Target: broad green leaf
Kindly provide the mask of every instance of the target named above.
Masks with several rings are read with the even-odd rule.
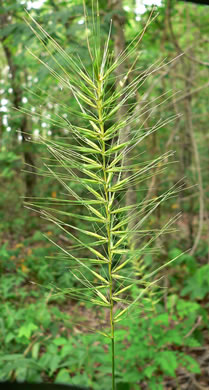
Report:
[[[21,327],[19,328],[18,337],[18,338],[25,337],[29,340],[33,332],[37,330],[38,328],[39,327],[35,324],[31,322],[27,323],[26,323]]]
[[[169,375],[173,377],[175,376],[175,372],[178,366],[178,364],[175,352],[173,351],[159,351],[156,357],[156,360],[160,367],[165,373],[165,374]]]
[[[68,344],[68,340],[66,338],[62,337],[59,337],[53,340],[53,344],[58,345],[56,346],[60,346]]]
[[[56,383],[61,384],[59,383],[68,384],[72,384],[72,380],[67,369],[63,368],[58,372],[58,373],[56,377],[55,382]]]
[[[32,348],[31,352],[33,359],[37,360],[39,356],[39,353],[41,345],[38,341],[37,343],[34,344]]]
[[[50,370],[50,375],[51,375],[59,368],[61,360],[62,359],[61,356],[57,355],[51,355],[49,366]]]

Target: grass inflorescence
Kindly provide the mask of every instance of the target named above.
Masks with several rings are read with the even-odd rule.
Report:
[[[68,269],[81,287],[70,287],[67,293],[84,301],[88,300],[93,304],[109,310],[109,330],[103,328],[99,332],[111,340],[112,356],[112,390],[115,390],[115,327],[140,301],[143,296],[149,296],[151,288],[158,282],[150,279],[158,270],[148,274],[141,259],[156,239],[169,228],[176,218],[170,220],[162,229],[145,230],[143,224],[160,204],[176,194],[176,186],[155,198],[127,205],[125,194],[130,186],[137,188],[151,178],[156,170],[159,174],[164,170],[168,159],[173,153],[169,152],[141,164],[132,158],[132,153],[145,138],[165,125],[168,121],[159,121],[151,129],[144,129],[144,114],[151,115],[152,111],[148,104],[143,104],[143,112],[139,112],[133,98],[139,88],[153,71],[152,67],[146,71],[137,75],[127,84],[128,73],[134,74],[131,66],[124,75],[124,81],[116,86],[115,77],[115,70],[133,54],[144,32],[140,33],[124,51],[115,59],[110,49],[111,35],[111,25],[105,44],[100,41],[100,28],[98,16],[92,18],[92,38],[88,36],[87,19],[86,24],[87,45],[91,67],[86,69],[80,58],[70,55],[30,16],[30,27],[50,57],[54,67],[33,54],[48,70],[62,88],[63,93],[73,96],[77,109],[68,107],[66,103],[60,102],[60,111],[46,119],[51,126],[67,129],[68,136],[55,138],[39,136],[39,141],[47,148],[51,155],[49,162],[44,164],[45,168],[38,173],[42,175],[51,176],[60,183],[65,191],[65,196],[58,198],[35,198],[25,203],[30,207],[38,209],[42,216],[59,227],[73,244],[65,247],[52,240],[59,251],[59,260],[68,261]],[[133,300],[130,293],[132,286],[138,286],[138,294]],[[131,128],[129,137],[120,137],[127,127]],[[117,114],[125,104],[128,108],[122,116]],[[74,212],[73,206],[80,206],[81,213]],[[29,110],[24,109],[24,112],[30,114]],[[133,217],[135,223],[129,223]],[[136,241],[133,245],[132,236]],[[87,236],[88,240],[81,238]]]

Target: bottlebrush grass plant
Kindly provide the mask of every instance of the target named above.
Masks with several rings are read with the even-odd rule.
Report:
[[[153,114],[148,104],[143,107],[143,113],[137,111],[137,103],[132,103],[135,93],[153,71],[153,67],[138,75],[130,82],[126,83],[127,78],[132,69],[127,70],[122,82],[116,87],[114,74],[117,67],[128,61],[135,51],[144,33],[145,29],[130,43],[128,47],[115,58],[110,50],[111,34],[111,27],[105,43],[100,42],[100,22],[97,9],[97,17],[92,12],[92,38],[89,37],[87,27],[86,32],[88,52],[91,63],[91,70],[87,69],[78,56],[69,55],[30,15],[30,27],[49,55],[54,67],[43,61],[32,53],[48,70],[58,82],[64,93],[74,98],[77,109],[66,106],[66,102],[59,102],[59,114],[51,113],[51,117],[44,120],[52,126],[67,129],[69,135],[53,138],[40,136],[39,140],[51,154],[50,161],[40,173],[55,179],[62,185],[66,193],[62,198],[35,198],[26,202],[26,206],[38,210],[42,216],[59,227],[74,244],[69,247],[62,247],[53,240],[60,253],[56,257],[64,262],[68,261],[68,269],[80,287],[70,287],[66,293],[85,302],[88,298],[92,305],[97,305],[109,311],[109,329],[98,330],[104,337],[110,340],[112,355],[112,390],[116,390],[115,365],[115,326],[120,322],[133,310],[140,306],[141,299],[147,296],[158,280],[151,278],[165,265],[150,273],[146,269],[141,261],[143,255],[149,251],[155,239],[168,230],[176,218],[171,219],[161,230],[144,230],[143,225],[157,207],[179,190],[175,187],[154,199],[148,199],[140,203],[126,205],[124,195],[128,187],[134,184],[136,188],[155,174],[155,169],[158,168],[158,173],[165,169],[168,158],[174,153],[170,152],[140,165],[131,156],[132,151],[147,137],[161,127],[166,125],[167,121],[159,121],[152,129],[144,129],[143,114]],[[122,144],[120,135],[129,125],[130,137]],[[117,115],[121,107],[127,104],[128,108],[125,117]],[[132,301],[130,291],[133,286],[138,286],[138,294]],[[132,236],[140,238],[140,245],[129,245]],[[78,205],[82,211],[79,215],[71,209]],[[133,216],[137,222],[130,228],[130,220]],[[24,113],[31,115],[30,110],[22,109]],[[81,240],[83,236],[88,236],[88,240]],[[42,116],[36,111],[33,115]],[[159,64],[158,69],[165,65]]]

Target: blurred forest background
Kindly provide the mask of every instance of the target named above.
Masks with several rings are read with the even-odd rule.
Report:
[[[65,266],[48,258],[56,251],[46,237],[53,238],[63,246],[70,244],[56,227],[45,221],[31,210],[24,208],[24,197],[50,197],[56,199],[62,190],[57,181],[36,174],[48,156],[42,146],[27,139],[38,141],[39,135],[53,139],[59,136],[68,138],[68,130],[51,126],[47,121],[52,113],[59,113],[61,102],[72,109],[75,104],[73,96],[62,89],[50,75],[47,69],[32,57],[27,48],[50,65],[50,59],[24,20],[26,9],[68,53],[76,53],[89,67],[85,38],[85,29],[82,0],[50,0],[40,1],[0,0],[0,112],[0,243],[0,380],[38,381],[71,383],[107,390],[110,382],[108,349],[98,334],[92,334],[91,329],[97,327],[99,319],[105,322],[100,312],[96,313],[85,303],[54,293],[56,288],[65,290],[75,282]],[[209,277],[209,156],[208,105],[209,101],[208,60],[209,38],[209,7],[186,2],[167,0],[157,3],[156,8],[159,13],[147,30],[138,48],[139,56],[136,63],[136,72],[142,73],[152,65],[156,69],[138,91],[135,98],[139,112],[148,102],[153,108],[153,115],[140,118],[146,128],[153,127],[158,119],[174,118],[158,131],[149,136],[138,149],[138,154],[132,157],[139,163],[172,150],[176,153],[170,160],[167,170],[159,175],[160,167],[156,168],[146,187],[137,189],[137,200],[155,198],[181,180],[184,190],[161,206],[154,212],[145,229],[162,227],[169,218],[181,213],[173,233],[162,236],[155,244],[161,251],[146,254],[142,260],[147,268],[151,270],[181,254],[177,261],[164,270],[163,288],[159,289],[157,303],[146,302],[147,308],[140,318],[128,319],[123,328],[118,330],[117,371],[118,389],[209,389],[209,339],[208,335]],[[113,19],[112,48],[115,54],[120,53],[146,24],[151,8],[142,1],[132,0],[99,0],[102,31],[105,37],[108,32],[110,20]],[[31,116],[14,110],[20,107],[28,111]],[[82,206],[74,206],[74,212],[82,214]],[[38,106],[41,112],[39,117],[33,116]],[[87,9],[91,10],[91,1],[86,0]],[[82,228],[82,222],[78,221],[78,227]],[[121,74],[126,70],[120,69]]]

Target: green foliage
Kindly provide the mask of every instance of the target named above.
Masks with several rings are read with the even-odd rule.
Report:
[[[206,297],[206,296],[209,292],[209,265],[207,264],[203,266],[202,266],[194,272],[192,276],[188,278],[182,291],[182,296],[189,295],[192,299],[196,299],[201,300]]]
[[[5,179],[11,179],[15,174],[15,169],[17,169],[19,167],[20,163],[20,156],[17,155],[13,152],[8,152],[3,150],[0,155],[0,161],[1,177]]]
[[[53,378],[56,383],[66,383],[92,386],[96,389],[104,390],[110,387],[111,382],[110,347],[109,342],[108,351],[103,349],[103,336],[87,334],[72,335],[67,332],[67,326],[71,326],[68,320],[68,315],[48,305],[43,301],[36,304],[31,304],[17,311],[13,305],[9,304],[2,306],[1,313],[1,331],[2,337],[1,342],[4,347],[4,352],[0,357],[0,380],[7,380],[11,374],[19,380],[38,381],[43,377]],[[200,306],[196,304],[190,304],[190,309],[187,301],[177,300],[175,307],[169,303],[169,310],[166,314],[161,305],[157,305],[153,317],[149,316],[135,318],[127,318],[120,329],[116,331],[117,348],[116,353],[118,363],[116,373],[118,389],[134,389],[135,383],[149,382],[149,389],[161,389],[162,376],[175,377],[179,367],[185,366],[187,370],[193,373],[200,373],[200,368],[191,356],[181,350],[189,346],[200,346],[198,340],[194,335],[186,337],[190,330],[194,325]],[[65,324],[65,331],[59,336],[59,326]]]
[[[24,288],[24,272],[18,275],[2,276],[0,293],[3,304],[0,305],[0,340],[3,352],[0,358],[0,378],[4,381],[14,376],[19,382],[24,380],[38,382],[47,377],[57,383],[64,383],[84,385],[88,384],[94,388],[102,390],[110,387],[111,380],[110,353],[110,346],[108,342],[108,351],[103,349],[103,337],[98,335],[84,334],[73,335],[71,322],[68,315],[52,305],[47,304],[48,298],[46,293],[44,301],[42,296],[43,290],[31,289]],[[185,348],[201,346],[202,339],[198,331],[190,334],[195,325],[197,317],[201,315],[207,325],[207,316],[199,303],[182,299],[175,295],[168,295],[167,300],[167,313],[159,302],[154,308],[150,300],[141,302],[143,308],[141,314],[136,317],[128,315],[122,326],[116,331],[117,348],[116,353],[117,361],[116,380],[118,384],[118,390],[125,388],[134,389],[135,384],[145,382],[149,384],[149,389],[162,389],[162,376],[175,377],[179,367],[183,366],[192,373],[199,373],[200,369],[196,361],[189,355],[182,351]],[[12,253],[18,255],[21,248],[17,248],[10,253],[5,244],[2,253],[7,262]],[[138,294],[135,286],[131,290],[134,299]],[[26,303],[35,297],[37,303]],[[147,313],[154,311],[152,315],[143,313],[145,307]]]
[[[181,264],[186,266],[189,271],[189,272],[193,272],[197,270],[197,265],[195,257],[191,255],[188,253],[183,253],[181,249],[177,248],[172,248],[168,253],[168,257],[171,259],[176,257],[179,256],[178,264]]]
[[[187,334],[191,328],[195,323],[197,315],[202,309],[198,304],[194,304],[181,300],[177,300],[177,304],[175,309],[172,307],[165,313],[162,306],[157,306],[152,318],[149,316],[134,320],[129,318],[124,325],[125,329],[119,333],[118,337],[121,342],[118,345],[118,355],[124,357],[120,365],[119,373],[124,373],[123,380],[134,383],[141,380],[149,381],[150,386],[158,386],[163,389],[160,385],[162,379],[160,373],[176,378],[176,371],[181,366],[187,366],[188,370],[195,373],[199,373],[200,369],[196,361],[181,351],[181,348],[185,346],[200,346],[199,341],[194,336],[188,338]],[[121,341],[125,340],[124,347]],[[128,345],[127,351],[125,345]]]

